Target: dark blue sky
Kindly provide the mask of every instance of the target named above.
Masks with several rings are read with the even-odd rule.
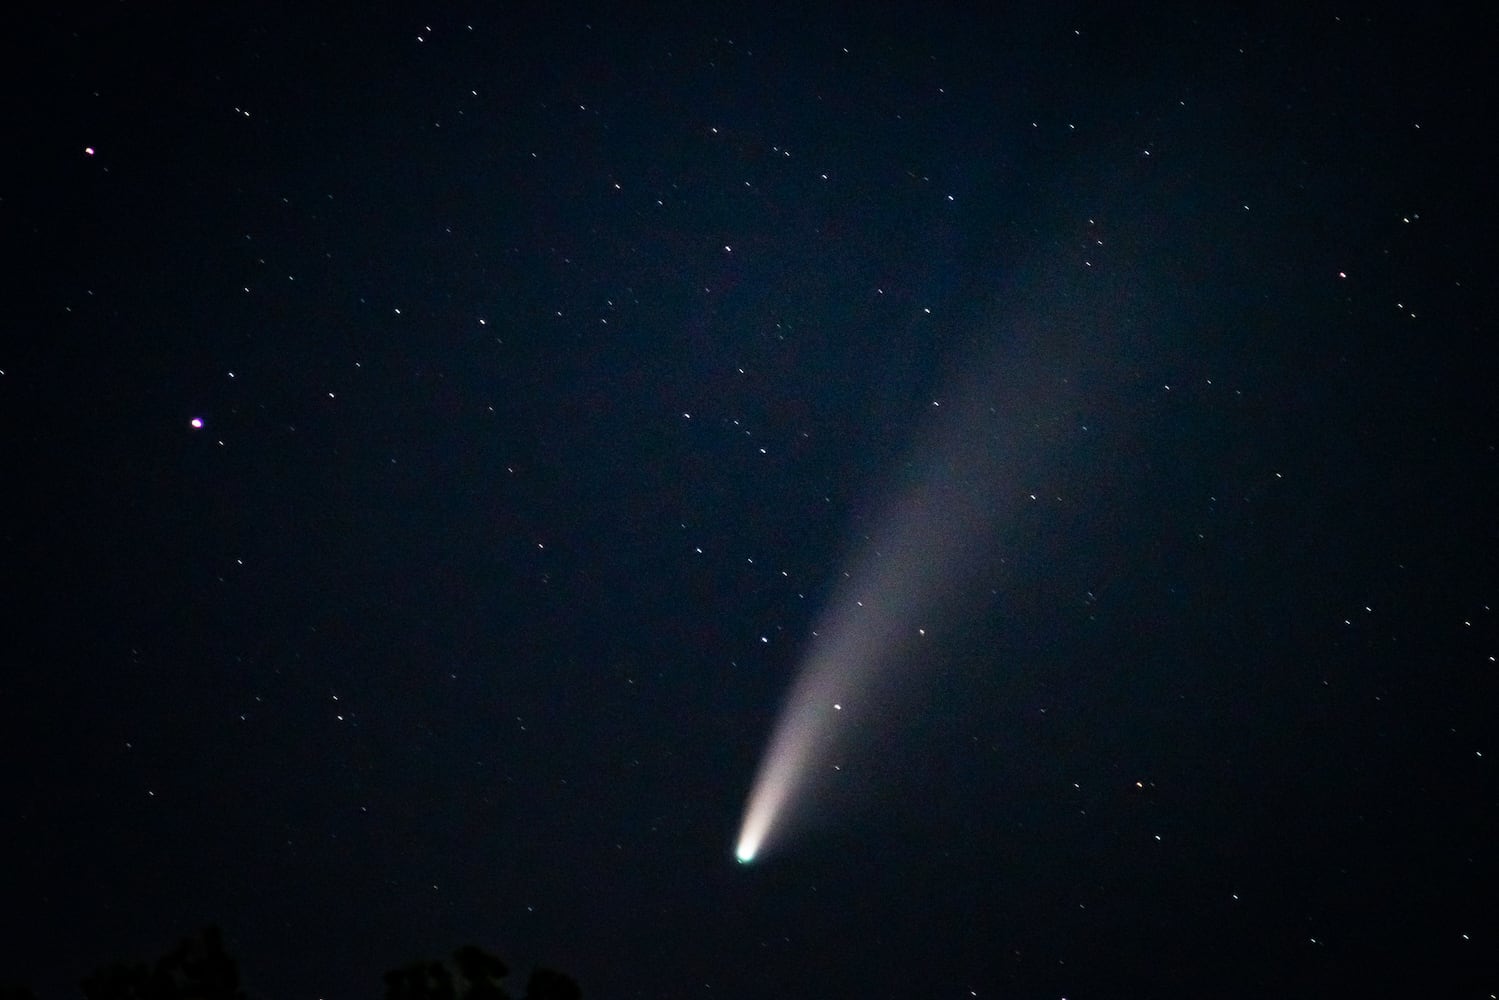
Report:
[[[57,997],[97,962],[158,954],[204,922],[221,923],[253,996],[337,1000],[378,994],[383,970],[473,940],[520,967],[561,967],[596,998],[1294,996],[1411,987],[1431,995],[1486,996],[1499,987],[1489,889],[1495,878],[1495,440],[1483,96],[1492,90],[1481,25],[1325,11],[1255,16],[1160,4],[1141,14],[1035,4],[979,15],[657,6],[656,11],[520,4],[341,17],[270,4],[170,15],[120,6],[37,19],[13,37],[0,209],[11,305],[0,341],[0,466],[9,624],[0,636],[5,840],[3,974]],[[983,475],[991,512],[951,611],[838,772],[813,823],[760,865],[735,866],[731,847],[759,756],[826,603],[893,497],[937,460],[923,442],[953,431],[933,405],[974,384],[992,416],[964,425],[954,451]]]

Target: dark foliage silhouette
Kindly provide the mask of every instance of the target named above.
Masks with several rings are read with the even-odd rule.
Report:
[[[85,1000],[249,1000],[241,988],[238,964],[226,951],[221,930],[211,925],[197,936],[185,939],[177,948],[153,962],[119,962],[99,968],[80,983]],[[413,962],[384,974],[385,1000],[513,1000],[502,984],[510,969],[503,960],[474,945],[465,945],[454,952],[449,962],[430,960]],[[581,1000],[581,988],[570,976],[540,966],[532,971],[522,1000]],[[0,986],[0,1000],[38,1000],[32,991],[22,987]]]
[[[473,945],[466,945],[453,953],[452,962],[456,975],[443,962],[431,961],[415,962],[385,974],[386,991],[385,1000],[511,1000],[501,983],[510,970],[502,960]],[[580,1000],[582,994],[579,985],[568,976],[551,969],[537,968],[531,974],[523,1000]]]
[[[186,939],[173,951],[157,960],[153,965],[123,962],[99,969],[80,983],[86,1000],[247,1000],[239,987],[238,965],[224,950],[222,932],[216,927],[208,927],[198,937]]]

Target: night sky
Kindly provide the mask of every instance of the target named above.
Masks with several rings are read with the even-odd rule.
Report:
[[[334,14],[275,4],[81,6],[12,23],[6,44],[0,215],[6,312],[0,322],[0,471],[6,624],[0,630],[1,977],[62,998],[98,963],[156,956],[205,923],[221,924],[253,998],[375,998],[385,969],[475,941],[513,964],[564,969],[594,998],[1473,996],[1499,993],[1499,666],[1492,163],[1493,21],[1448,19],[1438,5],[1253,14],[1189,5],[1022,4],[968,15],[868,7],[505,4]],[[733,858],[745,802],[783,700],[826,629],[880,647],[889,683],[851,707],[791,830],[749,866]],[[921,630],[840,610],[841,597],[890,585],[929,595]]]

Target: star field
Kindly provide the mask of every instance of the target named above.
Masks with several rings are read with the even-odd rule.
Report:
[[[1134,13],[1024,5],[994,13],[514,5],[349,15],[234,6],[215,11],[71,10],[18,26],[7,105],[15,151],[0,186],[11,304],[0,341],[0,438],[9,619],[0,647],[9,902],[0,978],[64,997],[96,963],[158,954],[203,923],[221,924],[252,996],[337,999],[376,995],[384,969],[473,940],[516,965],[564,969],[591,998],[1495,995],[1495,924],[1496,472],[1484,115],[1488,27],[1437,11],[1228,13],[1169,4]],[[848,741],[821,766],[815,807],[769,857],[734,864],[742,805],[781,703],[826,616],[875,618],[879,596],[860,590],[859,559],[948,587],[896,640],[912,683],[827,701]],[[961,544],[933,529],[916,559],[881,547],[888,517],[943,526],[917,487],[933,479],[966,498]]]

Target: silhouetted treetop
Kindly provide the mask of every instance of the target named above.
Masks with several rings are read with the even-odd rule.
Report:
[[[80,985],[86,1000],[247,1000],[239,987],[239,974],[236,962],[224,950],[222,934],[218,927],[209,926],[198,937],[186,939],[174,950],[152,964],[123,962],[101,968],[83,980]]]
[[[97,969],[79,983],[85,1000],[246,1000],[236,961],[227,954],[220,929],[211,925],[197,936],[184,939],[177,948],[153,962],[118,962]],[[466,945],[453,952],[450,963],[436,960],[415,961],[384,974],[385,1000],[512,1000],[502,984],[510,969],[502,959],[474,945]],[[581,1000],[581,987],[571,978],[554,970],[538,967],[531,972],[523,1000]],[[16,986],[0,986],[0,1000],[38,1000],[31,990]]]

